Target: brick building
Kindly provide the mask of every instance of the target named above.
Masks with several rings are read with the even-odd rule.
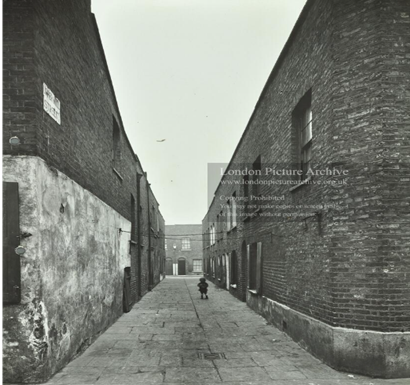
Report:
[[[166,258],[165,273],[168,275],[203,275],[202,248],[202,225],[190,224],[185,225],[165,225],[165,236]]]
[[[221,179],[203,223],[205,273],[214,282],[226,288],[326,363],[338,369],[380,377],[410,377],[410,180],[409,176],[410,158],[410,34],[410,4],[407,0],[357,1],[308,0],[263,90],[243,135]]]
[[[90,0],[64,1],[31,0],[17,1],[5,0],[4,5],[4,25],[3,56],[4,61],[3,164],[4,214],[3,253],[4,381],[12,383],[45,381],[91,343],[160,280],[164,267],[164,221],[144,170],[125,133],[95,19],[91,11]],[[20,257],[15,251],[26,251]]]

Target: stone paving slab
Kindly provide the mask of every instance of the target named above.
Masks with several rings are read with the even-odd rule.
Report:
[[[387,380],[369,378],[336,371],[325,365],[302,349],[285,334],[271,326],[266,321],[224,290],[219,289],[210,283],[208,300],[201,300],[197,289],[198,277],[168,277],[137,303],[129,313],[125,314],[90,346],[81,356],[74,360],[46,383],[50,385],[118,385],[143,384],[214,385],[218,384],[249,385],[409,385],[409,379]]]

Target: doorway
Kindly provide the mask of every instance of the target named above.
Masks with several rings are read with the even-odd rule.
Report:
[[[167,258],[165,264],[165,271],[166,275],[173,275],[173,265],[172,260],[171,258]]]
[[[180,258],[179,260],[178,258],[178,275],[186,275],[186,260],[184,258]]]

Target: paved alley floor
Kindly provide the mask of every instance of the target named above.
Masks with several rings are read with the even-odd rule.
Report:
[[[118,385],[141,384],[196,384],[213,385],[222,383],[240,385],[286,385],[389,384],[409,384],[409,380],[376,380],[333,370],[303,350],[287,336],[272,326],[225,290],[221,290],[210,284],[209,300],[201,300],[197,287],[198,277],[168,277],[142,299],[129,313],[125,314],[79,357],[51,379],[47,384],[113,384]]]

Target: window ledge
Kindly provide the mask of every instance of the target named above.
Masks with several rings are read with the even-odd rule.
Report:
[[[231,229],[227,231],[227,234],[229,234],[233,232],[233,231],[237,229],[237,225],[235,225],[235,226],[231,228]]]
[[[230,284],[230,287],[233,289],[237,289],[237,285],[235,284]]]
[[[113,171],[122,183],[123,179],[123,178],[121,174],[113,167],[112,169]]]
[[[129,240],[130,244],[134,245],[138,245],[138,242],[137,242],[133,240]]]
[[[246,216],[243,220],[244,222],[256,217],[256,213],[257,214],[263,210],[260,208],[259,208],[250,213],[246,215]]]
[[[299,188],[309,183],[312,179],[312,177],[310,176],[308,177],[302,181],[300,181],[300,183],[294,186],[289,189],[290,192],[294,191]]]
[[[258,291],[253,289],[248,289],[248,292],[254,295],[258,295]]]

